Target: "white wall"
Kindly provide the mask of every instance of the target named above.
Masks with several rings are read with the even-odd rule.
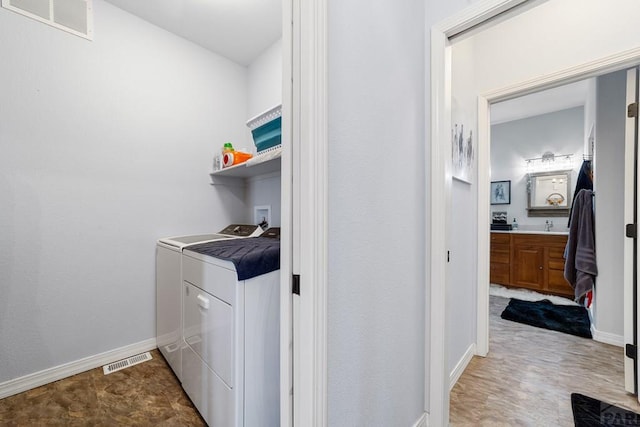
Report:
[[[450,257],[448,266],[447,299],[448,357],[448,372],[450,376],[469,348],[476,340],[475,320],[477,316],[477,263],[474,251],[477,246],[477,171],[475,153],[469,183],[452,178],[449,232],[449,244]],[[474,95],[475,80],[467,71],[468,67],[473,65],[473,49],[469,45],[466,51],[457,50],[453,59],[451,90],[452,94],[451,105],[451,122],[455,129],[463,129],[463,136],[465,140],[471,137],[474,149],[477,148],[477,118]]]
[[[329,199],[328,248],[329,252],[328,301],[328,425],[409,426],[416,422],[424,410],[425,337],[424,236],[425,231],[424,142],[424,6],[422,1],[381,0],[363,7],[361,2],[350,1],[330,2],[328,21],[329,103]],[[394,155],[401,158],[399,162],[388,161]]]
[[[0,18],[0,150],[0,286],[0,382],[155,337],[155,239],[164,236],[218,230],[244,213],[244,200],[224,188],[209,186],[212,154],[226,139],[239,140],[246,134],[246,69],[129,15],[100,0],[95,0],[95,38],[93,43],[0,8]]]
[[[248,119],[252,118],[277,105],[282,104],[282,40],[280,39],[265,51],[255,60],[251,64],[248,68]]]
[[[585,118],[584,121],[584,153],[588,155],[593,155],[591,144],[591,137],[595,138],[596,112],[596,78],[591,78],[587,80],[588,93],[584,107]]]
[[[252,118],[277,105],[282,104],[282,40],[279,40],[266,50],[250,64],[247,70],[248,104],[247,120]],[[281,175],[277,173],[250,179],[247,186],[246,200],[249,213],[248,221],[253,223],[254,217],[254,207],[259,206],[271,206],[271,221],[270,226],[280,226],[281,210],[281,191],[280,187]],[[256,149],[250,136],[250,142],[244,147],[255,153]]]
[[[491,125],[491,181],[511,180],[511,205],[491,205],[491,211],[508,211],[509,223],[515,218],[523,229],[543,230],[546,219],[554,222],[553,231],[567,231],[568,217],[527,217],[527,180],[526,159],[541,157],[547,151],[557,154],[573,154],[573,171],[571,177],[569,199],[572,199],[578,172],[582,164],[584,143],[584,107],[577,107],[495,125]]]
[[[448,350],[448,372],[450,376],[469,348],[476,341],[477,295],[477,261],[473,252],[477,245],[477,222],[471,219],[477,217],[477,193],[475,179],[472,185],[453,179],[452,186],[452,212],[451,239],[453,243],[450,247],[449,280],[447,291],[447,300]]]
[[[626,109],[626,71],[621,71],[597,78],[596,141],[597,164],[594,173],[596,233],[596,250],[598,270],[596,281],[594,310],[595,328],[599,331],[622,337],[624,324],[623,311],[624,300],[623,273],[624,220],[623,216],[624,196],[624,164]]]
[[[470,70],[475,76],[478,92],[483,93],[562,70],[636,47],[640,44],[640,32],[635,31],[636,26],[633,18],[640,14],[640,2],[633,0],[620,0],[615,3],[616,7],[598,0],[564,0],[544,2],[511,19],[496,24],[467,38],[456,40],[453,46],[454,51],[464,43],[472,43],[476,61],[474,69]],[[593,31],[596,27],[607,31]]]
[[[249,211],[249,216],[247,219],[250,223],[254,223],[254,208],[258,206],[270,206],[271,212],[271,221],[268,227],[279,227],[281,224],[281,190],[280,185],[281,177],[280,173],[273,173],[251,178],[248,183],[246,196],[247,208]]]

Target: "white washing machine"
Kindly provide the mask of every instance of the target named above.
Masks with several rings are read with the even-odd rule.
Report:
[[[276,238],[262,237],[230,241],[217,241],[189,247],[183,253],[183,335],[185,343],[182,347],[182,386],[202,416],[210,427],[249,426],[279,427],[280,423],[279,377],[280,373],[279,350],[280,282],[279,259],[280,249],[279,234],[270,229],[265,232],[265,236],[278,234]]]
[[[156,336],[158,347],[178,378],[182,381],[181,366],[181,353],[180,348],[182,341],[182,294],[181,290],[182,284],[181,270],[182,262],[182,251],[188,246],[203,242],[226,239],[256,236],[263,233],[259,226],[232,224],[216,234],[207,234],[170,237],[159,239],[157,243],[156,262]]]

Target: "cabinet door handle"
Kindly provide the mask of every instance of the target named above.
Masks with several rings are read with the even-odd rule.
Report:
[[[198,305],[204,309],[208,309],[209,307],[209,299],[199,294],[197,297],[198,303]]]
[[[542,270],[543,268],[544,267],[540,266],[539,269]]]

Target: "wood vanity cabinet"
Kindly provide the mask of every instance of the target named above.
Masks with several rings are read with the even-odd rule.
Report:
[[[573,289],[564,278],[564,260],[563,255],[567,240],[567,235],[504,233],[491,233],[491,282],[508,286],[531,289],[543,293],[561,295],[573,299]],[[508,245],[509,253],[508,264],[505,264],[505,251]],[[504,272],[507,267],[509,272],[508,280]]]
[[[490,246],[490,282],[495,284],[510,285],[510,258],[511,254],[510,243],[510,234],[506,233],[491,233]]]

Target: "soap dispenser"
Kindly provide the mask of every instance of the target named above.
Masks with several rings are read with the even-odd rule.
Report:
[[[513,218],[512,226],[512,230],[518,230],[518,224],[516,220],[516,218]]]

